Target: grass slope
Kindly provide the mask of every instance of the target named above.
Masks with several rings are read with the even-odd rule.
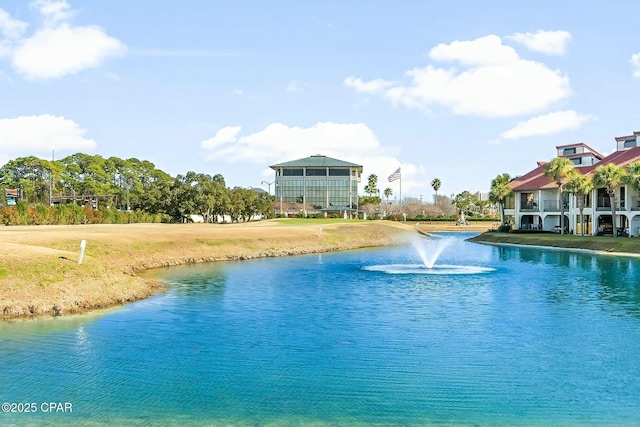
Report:
[[[164,288],[160,283],[143,279],[135,274],[140,271],[173,265],[323,252],[402,243],[407,233],[413,231],[412,227],[398,223],[378,221],[358,222],[340,221],[322,222],[294,221],[264,221],[241,224],[147,224],[0,227],[0,318],[25,317],[52,314],[54,304],[65,314],[118,305],[144,298]],[[80,242],[86,238],[87,248],[82,265],[77,264]]]
[[[636,238],[622,237],[583,236],[552,234],[521,234],[490,232],[486,232],[468,240],[475,242],[498,244],[510,244],[529,245],[583,249],[599,251],[640,254],[640,239]]]

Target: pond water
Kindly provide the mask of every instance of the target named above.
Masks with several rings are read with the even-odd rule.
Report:
[[[247,426],[508,426],[637,425],[640,415],[640,259],[536,248],[496,247],[465,242],[469,234],[443,233],[435,240],[421,239],[416,245],[338,253],[178,267],[156,272],[172,285],[168,292],[118,309],[90,315],[0,323],[0,403],[34,404],[35,412],[0,412],[0,425]],[[424,256],[441,250],[432,268],[426,268]],[[72,404],[72,413],[60,406],[50,407],[49,403]]]

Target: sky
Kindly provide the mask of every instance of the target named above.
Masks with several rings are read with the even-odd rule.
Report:
[[[172,176],[190,171],[223,175],[228,186],[269,188],[275,174],[270,165],[320,154],[363,165],[363,188],[369,174],[377,174],[379,189],[391,188],[398,197],[400,181],[388,182],[388,176],[401,167],[402,196],[431,198],[434,192],[430,184],[435,177],[442,182],[439,195],[489,190],[491,180],[499,174],[522,175],[556,155],[555,146],[583,142],[605,155],[615,150],[615,138],[640,130],[637,104],[640,97],[640,38],[633,17],[640,15],[640,1],[445,1],[323,1],[111,0],[107,1],[55,0],[3,0],[0,4],[0,166],[17,157],[59,158],[78,152],[150,161]]]

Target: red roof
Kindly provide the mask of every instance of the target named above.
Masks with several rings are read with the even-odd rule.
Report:
[[[542,189],[557,188],[557,184],[552,180],[544,175],[546,163],[538,162],[538,167],[524,175],[515,179],[509,183],[509,187],[514,191],[538,190]],[[596,168],[611,163],[623,167],[636,161],[640,161],[640,147],[635,147],[621,151],[616,151],[604,158],[594,165],[586,166],[576,166],[576,171],[587,176],[592,176]]]
[[[620,151],[616,151],[601,160],[597,163],[593,165],[587,167],[580,171],[583,174],[591,176],[595,170],[599,166],[603,166],[611,163],[619,166],[623,167],[627,165],[636,161],[640,161],[640,147],[634,147],[629,149]]]
[[[509,187],[514,191],[535,190],[543,188],[552,188],[557,187],[555,183],[544,175],[547,163],[538,162],[539,166],[535,169],[524,175],[515,179],[509,183]]]

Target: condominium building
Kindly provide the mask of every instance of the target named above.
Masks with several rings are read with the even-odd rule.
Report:
[[[515,230],[540,230],[555,231],[559,230],[561,210],[561,202],[565,215],[565,225],[572,233],[579,234],[583,231],[580,221],[580,212],[576,197],[565,192],[560,198],[557,184],[544,174],[548,162],[538,162],[536,168],[512,181],[509,185],[514,194],[506,202],[505,215],[511,219]],[[616,189],[614,200],[616,213],[615,222],[611,214],[611,202],[605,188],[595,188],[587,198],[587,203],[583,210],[585,220],[584,233],[593,235],[604,234],[609,235],[615,233],[623,235],[638,236],[640,232],[640,201],[637,190],[622,185]],[[640,160],[640,145],[638,141],[639,131],[634,134],[616,138],[616,149],[612,154],[604,156],[584,143],[565,145],[556,147],[558,157],[565,157],[572,161],[577,172],[592,178],[597,167],[602,165],[613,164],[623,167]]]

